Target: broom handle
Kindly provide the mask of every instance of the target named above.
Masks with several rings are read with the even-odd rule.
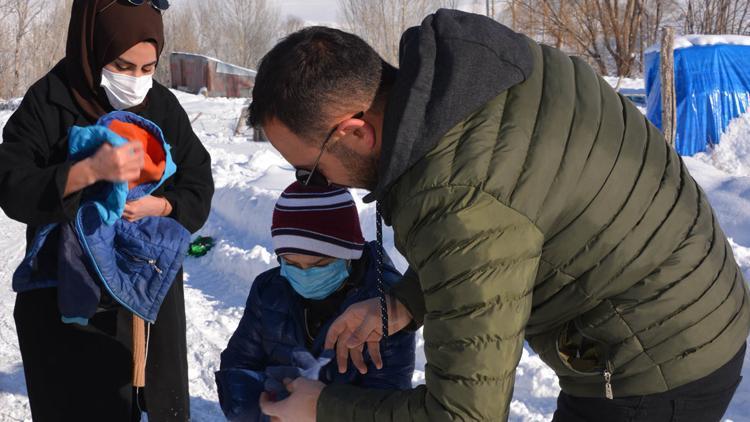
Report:
[[[133,351],[133,379],[132,383],[134,387],[144,387],[145,385],[146,348],[146,343],[145,324],[144,320],[134,314],[132,317],[132,329]]]

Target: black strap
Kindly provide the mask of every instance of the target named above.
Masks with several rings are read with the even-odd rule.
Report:
[[[379,293],[380,304],[381,308],[382,330],[383,337],[384,339],[388,337],[388,314],[386,296],[383,273],[384,273],[384,254],[382,234],[382,219],[379,202],[376,206],[376,230],[377,252],[377,261],[376,265],[377,269],[377,286]]]

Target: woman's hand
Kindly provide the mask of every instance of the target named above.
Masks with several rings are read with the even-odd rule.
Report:
[[[148,216],[168,216],[172,211],[172,207],[168,200],[160,197],[156,197],[149,195],[134,201],[126,203],[123,214],[123,218],[128,221],[133,222]]]
[[[98,181],[123,182],[129,182],[138,179],[144,166],[144,153],[142,144],[139,142],[135,142],[117,147],[113,147],[108,143],[104,143],[91,158],[90,165]]]
[[[142,144],[137,142],[127,144],[116,148],[107,143],[103,144],[94,155],[73,165],[70,170],[65,188],[64,197],[68,196],[100,181],[127,182],[137,180],[144,165],[144,153]]]

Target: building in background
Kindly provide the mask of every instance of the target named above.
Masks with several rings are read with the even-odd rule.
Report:
[[[256,71],[227,63],[207,56],[189,53],[173,52],[170,56],[170,65],[172,88],[194,94],[200,93],[209,97],[243,97],[250,98],[255,79]]]
[[[708,146],[717,144],[732,119],[750,111],[750,37],[733,35],[690,35],[675,38],[674,53],[675,93],[677,107],[675,149],[682,155],[692,155],[706,150]],[[661,128],[662,112],[659,50],[659,46],[653,46],[647,50],[645,57],[646,72],[647,114],[650,121]]]

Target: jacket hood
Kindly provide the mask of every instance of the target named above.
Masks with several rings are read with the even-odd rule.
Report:
[[[132,113],[124,111],[115,111],[102,116],[96,125],[85,127],[72,126],[69,132],[69,156],[72,161],[79,161],[95,153],[99,146],[106,142],[116,147],[126,144],[128,140],[119,135],[112,130],[112,124],[117,123],[130,124],[145,130],[152,140],[144,149],[149,162],[163,162],[156,176],[130,188],[126,182],[116,183],[107,183],[92,187],[87,190],[87,199],[94,202],[105,224],[111,225],[121,217],[126,202],[136,200],[153,192],[166,180],[176,173],[176,166],[171,155],[171,147],[166,141],[160,128],[154,123],[149,120]]]
[[[114,128],[114,124],[118,123],[131,124],[144,130],[149,136],[148,145],[143,148],[147,159],[153,166],[152,172],[154,176],[147,180],[142,177],[135,186],[131,185],[128,194],[128,200],[133,200],[150,194],[156,190],[164,181],[176,173],[176,165],[171,156],[171,146],[167,143],[162,131],[154,122],[130,112],[124,111],[115,111],[102,116],[96,124],[100,126],[104,126],[117,133],[117,129]],[[162,163],[160,167],[157,163]],[[158,166],[158,172],[155,171]]]
[[[365,198],[366,202],[382,199],[395,181],[434,147],[448,131],[487,102],[509,88],[522,82],[531,74],[533,60],[527,38],[486,17],[454,10],[440,9],[434,14],[427,16],[420,26],[410,28],[403,35],[400,43],[398,76],[391,90],[385,112],[382,139],[382,147],[379,165],[379,181],[375,190]]]

